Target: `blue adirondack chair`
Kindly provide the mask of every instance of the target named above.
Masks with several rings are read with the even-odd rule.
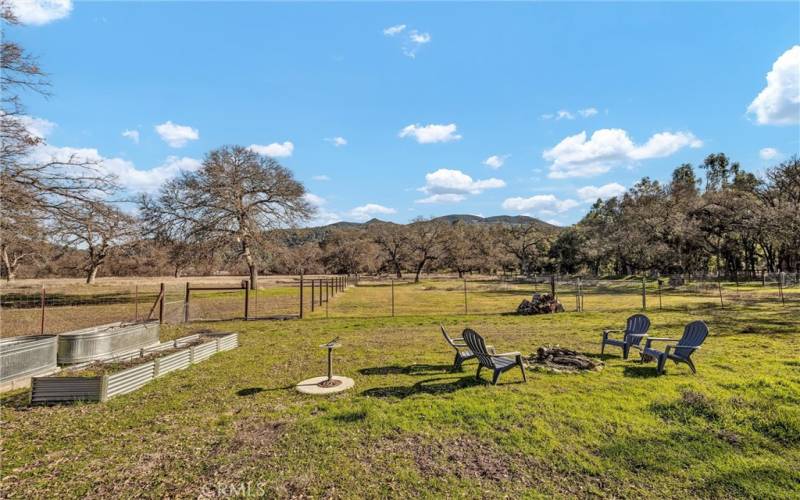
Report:
[[[476,355],[479,363],[475,378],[480,379],[480,372],[483,367],[493,370],[492,385],[496,384],[500,374],[513,368],[519,366],[521,370],[524,382],[528,382],[520,352],[512,352],[497,354],[491,352],[481,336],[476,332],[470,329],[464,329],[462,337],[472,352]]]
[[[612,345],[622,348],[623,352],[623,358],[628,359],[629,354],[631,347],[639,347],[642,339],[645,337],[650,325],[650,321],[648,317],[642,314],[635,314],[628,318],[625,330],[618,330],[604,329],[601,345],[601,355],[604,354],[605,345]],[[622,339],[609,338],[611,333],[623,333]]]
[[[463,338],[451,338],[443,325],[440,325],[441,331],[446,341],[455,351],[455,355],[453,369],[455,371],[461,370],[463,362],[477,357],[469,349]]]
[[[685,327],[682,337],[678,340],[667,338],[663,338],[647,337],[645,345],[641,353],[642,361],[646,361],[653,360],[657,361],[657,373],[662,374],[665,370],[665,364],[668,359],[673,360],[676,364],[680,362],[688,364],[693,374],[696,374],[696,369],[691,357],[694,352],[699,349],[709,333],[707,325],[702,321],[697,320],[690,323]],[[664,350],[659,350],[650,346],[655,341],[676,342],[678,343],[667,345]]]

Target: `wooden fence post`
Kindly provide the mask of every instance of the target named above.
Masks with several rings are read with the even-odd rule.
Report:
[[[300,274],[300,310],[299,308],[300,319],[303,319],[304,313],[304,306],[303,302],[304,296],[304,277],[302,271]]]
[[[323,281],[320,277],[319,282],[319,300],[318,305],[321,307],[323,303],[323,291],[322,293],[323,285]]]
[[[249,302],[250,284],[249,280],[242,280],[242,286],[245,291],[245,295],[244,314],[245,320],[249,320]],[[257,294],[257,289],[256,292]]]
[[[779,285],[779,293],[782,304],[783,305],[785,306],[785,298],[783,290],[784,286],[785,274],[782,270],[779,274],[778,287]]]
[[[330,283],[330,279],[326,279],[325,282],[325,303],[327,304],[329,300],[329,293]],[[326,307],[326,312],[327,310],[327,305]]]
[[[392,279],[391,282],[391,314],[393,318],[395,315],[395,308],[394,287],[394,279]]]
[[[159,297],[160,297],[159,304],[159,323],[163,325],[164,319],[164,308],[165,288],[165,284],[161,282],[160,286],[160,290]],[[151,312],[152,315],[152,309]]]
[[[311,284],[311,312],[314,312],[315,308],[315,281],[316,280],[312,279]]]
[[[139,294],[138,285],[136,285],[135,288],[135,322],[138,323],[139,300]]]
[[[467,281],[468,280],[464,279],[464,315],[468,314],[468,307],[467,296],[468,298],[467,291]]]
[[[551,275],[551,284],[550,282],[551,288],[551,295],[553,299],[556,299],[556,284],[555,275]]]

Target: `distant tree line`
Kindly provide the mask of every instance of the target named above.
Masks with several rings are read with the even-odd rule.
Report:
[[[705,183],[696,177],[693,166],[686,164],[676,168],[668,185],[645,177],[623,195],[596,202],[578,224],[562,229],[537,221],[524,224],[482,224],[419,219],[405,225],[382,222],[314,228],[297,228],[314,215],[302,184],[280,163],[239,146],[226,146],[207,153],[199,171],[186,172],[164,184],[156,195],[137,199],[138,211],[120,209],[118,180],[104,172],[102,165],[79,157],[40,158],[44,138],[33,132],[20,97],[22,90],[47,94],[49,82],[34,58],[15,42],[3,39],[0,78],[0,135],[2,139],[0,182],[0,274],[8,281],[21,277],[82,276],[91,284],[99,274],[126,276],[249,274],[252,288],[257,286],[259,274],[336,273],[384,274],[417,279],[426,272],[474,273],[578,273],[626,275],[642,273],[714,273],[755,275],[759,270],[800,272],[800,161],[796,156],[775,166],[758,178],[721,153],[709,155],[699,167],[705,172]],[[17,23],[6,0],[0,0],[0,14],[5,24]]]

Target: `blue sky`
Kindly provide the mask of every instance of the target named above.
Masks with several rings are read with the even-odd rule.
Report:
[[[207,151],[224,144],[240,144],[274,156],[305,184],[319,210],[317,222],[379,218],[403,222],[415,217],[459,213],[485,215],[526,213],[561,225],[577,222],[597,196],[612,196],[644,176],[667,180],[673,168],[687,161],[696,165],[710,152],[724,152],[754,172],[800,151],[800,3],[656,3],[505,3],[499,4],[343,3],[77,2],[50,0],[45,6],[18,3],[18,14],[27,24],[7,31],[38,57],[53,83],[53,97],[26,96],[31,123],[47,138],[49,156],[74,152],[103,159],[129,191],[149,191],[181,169],[194,169]]]

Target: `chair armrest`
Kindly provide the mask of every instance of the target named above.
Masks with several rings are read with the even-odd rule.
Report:
[[[678,348],[688,349],[692,349],[692,353],[694,350],[700,349],[700,346],[694,346],[672,345],[667,345],[665,351],[666,354],[670,354],[671,351]]]
[[[649,348],[652,342],[655,341],[668,341],[677,342],[677,340],[675,339],[663,337],[646,337],[645,349]]]
[[[506,352],[508,353],[492,354],[491,355],[491,356],[496,357],[510,357],[521,356],[521,352]]]

